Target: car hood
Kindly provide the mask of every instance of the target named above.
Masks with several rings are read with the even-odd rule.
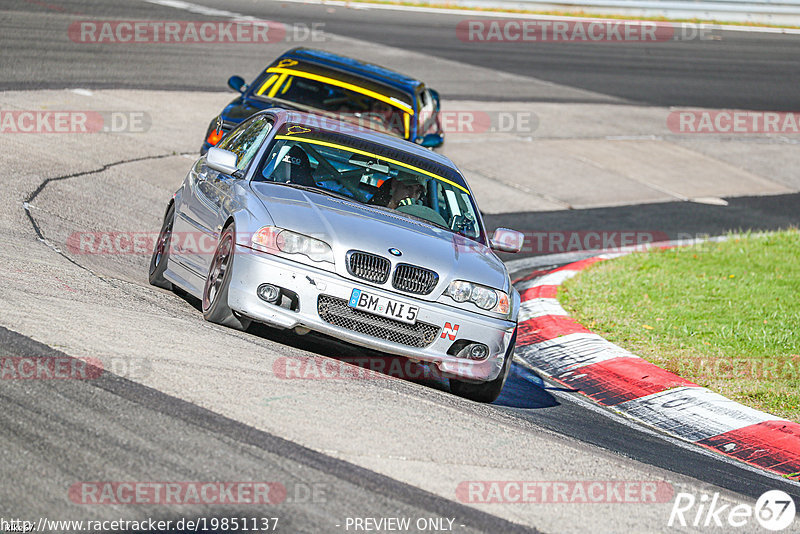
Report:
[[[224,109],[221,114],[223,120],[230,123],[236,124],[248,118],[253,114],[263,110],[268,109],[277,105],[271,101],[240,96],[229,103]],[[279,107],[287,109],[294,109],[282,103]]]
[[[275,225],[324,240],[331,245],[336,259],[336,269],[339,274],[352,279],[345,267],[345,254],[352,249],[373,253],[391,260],[393,264],[406,263],[420,266],[437,271],[440,282],[430,297],[437,298],[452,280],[461,279],[508,291],[508,276],[503,262],[486,246],[464,237],[393,212],[287,186],[262,182],[252,182],[251,187],[271,216]],[[390,248],[398,249],[403,254],[397,258],[388,252]]]
[[[274,107],[321,115],[353,124],[358,127],[370,128],[363,124],[355,114],[341,114],[320,109],[308,106],[295,106],[290,102],[282,100],[280,101],[274,101],[266,99],[241,96],[232,101],[225,107],[221,113],[222,120],[235,126],[255,113]],[[403,136],[395,133],[389,132],[393,137],[403,138]],[[325,124],[325,119],[321,119],[321,124]],[[413,121],[412,123],[412,131],[415,131]]]

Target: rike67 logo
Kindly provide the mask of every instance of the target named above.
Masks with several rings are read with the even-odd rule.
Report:
[[[720,493],[714,493],[712,497],[704,493],[698,498],[689,493],[677,493],[668,522],[669,527],[684,527],[689,526],[700,527],[723,528],[727,533],[733,529],[743,527],[751,523],[754,518],[764,529],[771,531],[781,531],[793,524],[796,512],[795,504],[791,496],[780,490],[770,490],[761,495],[753,506],[744,503],[733,505],[729,503],[725,504],[720,503]]]

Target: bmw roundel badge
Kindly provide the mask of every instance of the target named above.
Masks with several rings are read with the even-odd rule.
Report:
[[[402,253],[399,249],[395,248],[390,248],[389,247],[388,252],[395,256],[401,256],[402,254]]]

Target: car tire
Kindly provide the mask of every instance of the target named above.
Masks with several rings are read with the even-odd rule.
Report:
[[[233,224],[229,224],[222,232],[220,239],[212,260],[204,287],[202,302],[202,309],[205,320],[239,330],[246,330],[251,321],[247,318],[236,315],[228,306],[228,289],[230,284],[235,253],[235,228]]]
[[[496,400],[499,396],[505,384],[510,368],[514,353],[517,334],[516,327],[505,355],[503,366],[498,376],[493,380],[481,383],[474,383],[453,379],[449,379],[450,391],[457,396],[463,397],[476,402],[486,403],[490,403]]]
[[[169,290],[173,290],[173,286],[163,275],[167,267],[171,243],[175,209],[173,202],[168,209],[163,221],[162,226],[153,251],[149,268],[149,283],[154,286]]]

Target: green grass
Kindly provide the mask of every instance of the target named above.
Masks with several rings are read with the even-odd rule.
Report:
[[[793,229],[767,234],[730,236],[727,241],[673,249],[637,253],[596,264],[564,284],[558,294],[559,301],[579,322],[613,342],[664,368],[749,406],[800,422],[800,231]]]

